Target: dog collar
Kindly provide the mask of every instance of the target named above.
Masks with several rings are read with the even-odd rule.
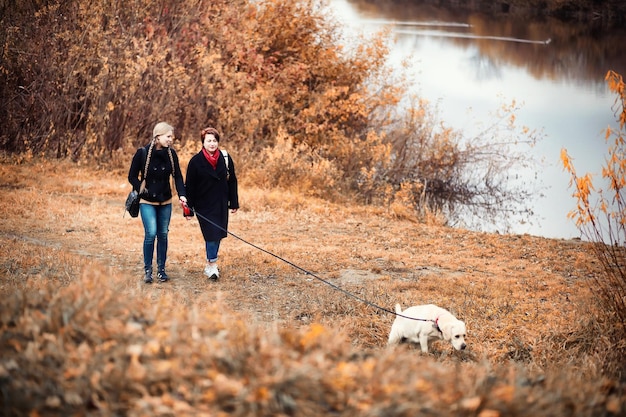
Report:
[[[442,333],[442,332],[438,325],[438,321],[439,317],[437,317],[434,321],[434,327],[438,332]]]

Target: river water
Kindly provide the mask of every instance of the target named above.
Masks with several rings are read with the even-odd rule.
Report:
[[[580,232],[566,214],[577,206],[569,185],[569,175],[563,170],[560,160],[561,149],[565,148],[573,159],[578,174],[592,173],[598,181],[608,146],[604,138],[606,127],[618,128],[613,108],[616,96],[608,90],[604,78],[609,69],[626,76],[626,54],[622,54],[626,39],[626,30],[603,31],[594,27],[549,20],[535,22],[504,19],[492,20],[482,15],[440,10],[431,7],[403,5],[395,7],[390,3],[354,0],[329,0],[332,13],[346,31],[347,37],[360,34],[371,35],[390,25],[394,42],[388,59],[391,66],[400,69],[404,59],[411,61],[417,93],[437,105],[439,117],[445,124],[461,131],[467,137],[477,134],[504,103],[514,100],[522,106],[516,113],[517,124],[542,132],[542,139],[532,151],[537,159],[543,161],[540,172],[532,178],[543,191],[530,204],[535,215],[529,221],[513,224],[509,232],[555,238],[580,238]],[[481,229],[493,233],[488,224]]]

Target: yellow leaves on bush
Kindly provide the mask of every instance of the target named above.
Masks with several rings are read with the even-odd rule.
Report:
[[[239,380],[228,376],[221,373],[218,373],[214,379],[214,388],[219,396],[229,396],[234,397],[238,395],[244,389],[244,384]]]
[[[460,401],[460,407],[462,410],[471,411],[473,412],[478,410],[478,409],[482,403],[482,399],[477,396],[466,398]]]
[[[562,148],[560,152],[560,158],[565,170],[569,172],[570,171],[575,168],[572,165],[572,161],[565,148]]]
[[[93,351],[87,343],[84,342],[79,345],[77,349],[72,349],[71,344],[68,349],[68,364],[63,373],[63,377],[68,380],[81,377],[86,373],[86,364],[92,360]]]
[[[405,219],[415,219],[416,208],[421,207],[426,211],[426,205],[421,205],[415,201],[416,197],[421,195],[424,188],[422,183],[405,181],[400,184],[399,190],[394,193],[392,201],[389,207],[390,211],[395,217]]]
[[[486,409],[479,412],[478,417],[500,417],[501,415],[501,413],[499,411],[490,409]]]
[[[246,176],[246,181],[268,189],[279,187],[283,189],[297,191],[310,196],[316,196],[331,199],[341,194],[341,190],[336,189],[337,183],[342,179],[341,172],[331,160],[321,157],[318,152],[314,152],[308,145],[303,143],[298,145],[294,143],[293,137],[290,136],[282,129],[277,135],[276,142],[272,147],[268,147],[260,156],[261,160],[250,166]]]
[[[501,401],[508,403],[512,402],[514,399],[516,388],[512,385],[502,385],[494,389],[492,393],[495,398]]]
[[[355,386],[359,381],[358,377],[360,373],[360,370],[358,365],[354,363],[346,362],[339,362],[336,366],[335,370],[332,374],[331,381],[333,388],[343,391],[346,390],[353,390]]]
[[[562,148],[560,155],[561,161],[565,170],[571,173],[570,183],[570,187],[574,186],[574,191],[572,195],[577,199],[577,209],[568,212],[567,217],[574,220],[579,227],[595,222],[595,217],[590,199],[593,191],[595,191],[592,175],[588,173],[583,176],[577,176],[572,161],[565,148]]]
[[[478,412],[478,417],[499,417],[502,413],[494,409],[486,407],[482,409],[480,408],[485,407],[487,398],[479,396],[474,396],[470,397],[466,397],[459,402],[459,409],[470,412]],[[515,398],[515,394],[516,390],[515,386],[506,384],[499,386],[493,389],[488,398],[490,403],[502,403],[509,404],[513,402]]]
[[[300,338],[299,343],[300,347],[306,350],[311,348],[317,345],[321,342],[322,338],[326,333],[326,331],[323,325],[314,322]]]
[[[565,150],[561,150],[561,159],[564,169],[570,174],[570,188],[574,189],[572,195],[576,200],[576,209],[569,213],[568,217],[575,219],[577,228],[590,240],[596,243],[593,247],[594,252],[605,272],[602,276],[593,277],[594,289],[607,320],[606,325],[611,328],[607,333],[613,340],[617,357],[622,358],[626,350],[623,345],[619,347],[626,334],[626,272],[623,267],[626,249],[626,194],[624,190],[626,183],[626,133],[624,129],[626,118],[626,96],[624,83],[621,75],[609,70],[606,77],[610,90],[616,93],[616,111],[620,130],[613,130],[609,127],[606,131],[605,140],[608,144],[611,137],[615,138],[613,143],[607,147],[606,163],[602,168],[602,178],[608,188],[604,189],[595,185],[589,172],[582,176],[577,174],[570,158]],[[624,371],[622,359],[620,369]]]
[[[625,84],[623,80],[622,75],[617,73],[613,71],[608,71],[605,77],[606,82],[607,81],[609,89],[617,94],[615,103],[617,110],[619,125],[620,129],[624,128],[626,124],[626,91]]]
[[[259,386],[261,387],[257,387],[257,389],[253,391],[253,396],[248,400],[253,401],[257,401],[262,403],[266,403],[271,398],[271,394],[269,389],[268,388],[264,386]]]
[[[422,378],[417,378],[414,383],[413,386],[413,390],[414,388],[417,392],[426,393],[431,392],[434,388],[433,383],[430,381],[426,379]]]
[[[622,406],[623,400],[621,399],[616,395],[610,395],[607,400],[606,405],[606,411],[612,414],[617,415],[622,411]]]
[[[593,183],[592,177],[590,173],[586,173],[584,176],[576,178],[576,187],[578,191],[575,196],[584,201],[588,201],[591,191],[595,190]]]

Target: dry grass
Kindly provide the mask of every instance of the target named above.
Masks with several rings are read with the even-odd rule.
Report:
[[[602,336],[602,324],[596,318],[589,282],[602,271],[586,243],[525,236],[485,234],[419,224],[371,207],[341,206],[285,192],[241,187],[241,211],[232,217],[231,232],[311,273],[306,273],[231,236],[224,241],[221,252],[222,279],[214,284],[203,278],[203,242],[195,220],[185,222],[178,206],[173,213],[168,264],[171,282],[146,286],[141,281],[141,247],[143,234],[140,220],[122,216],[122,205],[129,188],[123,171],[107,172],[62,162],[32,161],[18,166],[5,159],[0,168],[1,216],[0,306],[0,415],[174,415],[178,416],[253,415],[338,415],[395,416],[429,415],[500,416],[573,415],[577,416],[620,415],[626,411],[623,382],[610,377],[610,346]],[[428,357],[407,346],[388,350],[384,344],[394,316],[339,292],[319,279],[327,281],[384,308],[432,302],[447,308],[467,322],[469,350],[460,354],[444,343],[436,343]]]

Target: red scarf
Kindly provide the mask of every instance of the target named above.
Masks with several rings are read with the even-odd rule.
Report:
[[[204,155],[206,159],[211,165],[215,170],[216,168],[218,159],[220,155],[220,151],[217,148],[213,155],[210,155],[210,154],[203,146],[202,150]]]

